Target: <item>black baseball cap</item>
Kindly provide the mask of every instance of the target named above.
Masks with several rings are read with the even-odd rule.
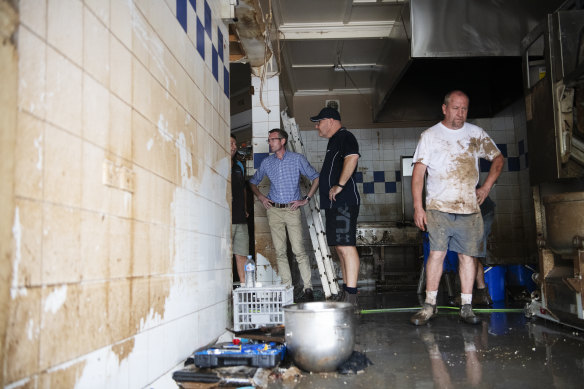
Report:
[[[317,122],[323,119],[330,118],[340,121],[341,119],[339,112],[336,109],[328,107],[326,107],[321,110],[317,116],[314,116],[309,119],[313,122]]]

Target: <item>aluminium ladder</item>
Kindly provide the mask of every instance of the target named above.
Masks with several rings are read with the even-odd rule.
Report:
[[[319,193],[317,189],[312,199],[308,202],[309,210],[304,210],[305,215],[308,227],[323,288],[326,298],[339,294],[339,287],[335,275],[331,253],[326,238],[325,231],[319,207]],[[288,142],[290,151],[296,152],[300,154],[306,155],[304,147],[298,126],[293,118],[288,117],[286,111],[282,111],[281,116],[284,128],[288,132],[289,136]],[[301,177],[301,186],[307,194],[311,184],[305,177]]]

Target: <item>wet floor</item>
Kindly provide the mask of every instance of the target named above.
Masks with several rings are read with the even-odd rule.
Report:
[[[364,353],[374,363],[358,375],[343,375],[335,373],[315,374],[305,373],[296,383],[270,382],[269,388],[434,388],[580,388],[584,387],[584,332],[539,319],[527,319],[523,313],[481,313],[482,323],[475,326],[459,322],[457,310],[439,309],[438,315],[425,326],[417,327],[408,322],[412,312],[391,312],[362,314],[356,322],[356,350]],[[366,310],[375,310],[391,308],[403,308],[419,306],[418,300],[414,292],[391,292],[387,293],[373,293],[360,297],[361,307]],[[520,308],[522,304],[508,304],[507,308]]]

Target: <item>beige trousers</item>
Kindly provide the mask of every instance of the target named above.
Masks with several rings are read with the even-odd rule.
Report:
[[[276,252],[278,271],[284,285],[292,285],[292,279],[287,254],[287,245],[286,232],[287,230],[292,249],[297,261],[303,283],[304,289],[312,288],[311,279],[311,272],[309,259],[304,246],[302,230],[301,214],[301,210],[299,209],[293,211],[288,208],[276,208],[272,207],[267,210],[267,217],[271,232],[272,239]]]

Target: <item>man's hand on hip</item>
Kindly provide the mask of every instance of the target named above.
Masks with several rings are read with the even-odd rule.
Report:
[[[308,203],[308,200],[295,200],[291,202],[290,208],[291,210],[295,210],[304,205]]]
[[[483,186],[477,189],[476,190],[476,194],[477,200],[479,205],[483,205],[482,204],[488,196],[490,191],[491,190]]]
[[[259,198],[259,199],[265,208],[266,209],[268,209],[272,207],[272,203],[271,200],[264,196],[261,197],[263,198]]]

